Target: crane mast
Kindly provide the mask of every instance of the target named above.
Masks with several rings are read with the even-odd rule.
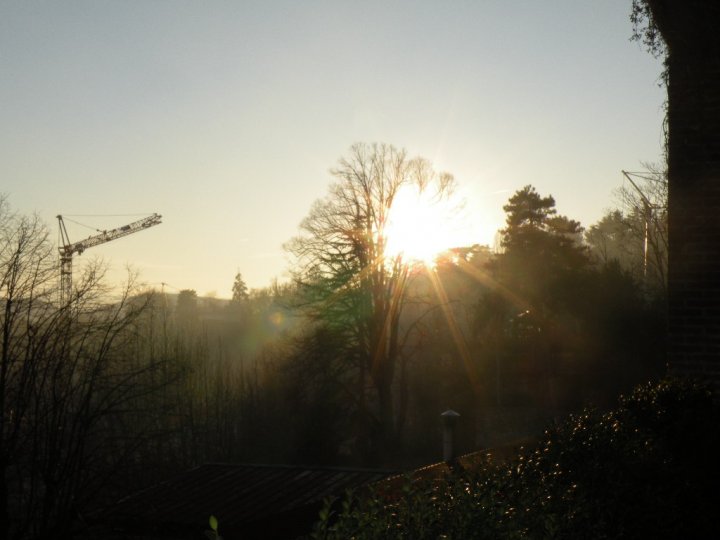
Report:
[[[658,207],[652,203],[634,181],[631,177],[632,174],[638,175],[638,173],[633,173],[622,170],[622,173],[638,193],[643,204],[644,229],[643,260],[643,276],[645,280],[647,280],[648,274],[648,263],[649,243],[650,223],[651,222],[653,210]]]
[[[62,215],[57,215],[61,241],[59,248],[60,260],[60,275],[61,279],[60,288],[61,303],[64,303],[70,299],[72,292],[72,262],[74,254],[80,255],[87,249],[134,233],[161,223],[161,215],[155,213],[149,216],[120,227],[109,230],[105,230],[98,234],[77,242],[71,243],[63,219]]]

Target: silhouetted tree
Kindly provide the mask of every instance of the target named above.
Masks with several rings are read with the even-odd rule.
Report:
[[[435,192],[441,197],[450,191],[453,180],[450,175],[436,173],[425,159],[408,157],[405,151],[383,144],[355,144],[332,172],[337,181],[330,186],[328,197],[316,202],[307,218],[301,224],[302,235],[292,240],[286,248],[298,258],[294,276],[305,299],[305,310],[318,324],[336,333],[343,348],[335,352],[357,373],[356,393],[359,407],[373,412],[380,434],[378,442],[387,450],[396,432],[393,387],[402,344],[400,321],[408,277],[408,263],[400,256],[387,253],[386,227],[395,196],[403,186]],[[368,396],[365,389],[369,382],[374,389],[374,396]]]
[[[532,185],[527,185],[514,193],[503,208],[506,213],[506,223],[507,227],[503,232],[503,244],[506,248],[517,244],[523,237],[523,233],[541,230],[545,230],[548,219],[556,214],[555,201],[552,196],[542,197]]]
[[[588,262],[586,249],[582,244],[582,228],[579,222],[557,215],[553,196],[541,197],[533,186],[527,185],[512,196],[503,208],[506,213],[506,228],[501,231],[503,251],[498,261],[503,277],[515,292],[522,295],[524,300],[541,312],[544,304],[552,300],[548,294],[555,286],[555,282],[562,277],[586,266]]]
[[[0,538],[60,538],[68,535],[74,518],[106,484],[108,476],[127,455],[112,444],[119,418],[125,417],[137,397],[152,394],[155,388],[147,375],[158,367],[154,362],[141,362],[127,351],[134,341],[138,317],[147,304],[143,300],[131,301],[130,286],[112,300],[101,284],[102,269],[93,265],[77,280],[70,300],[60,305],[56,302],[58,291],[56,253],[48,239],[48,231],[38,218],[12,214],[4,202],[0,203]]]
[[[240,272],[238,272],[235,277],[232,289],[232,300],[235,302],[243,302],[247,300],[249,296],[247,286]]]
[[[532,403],[535,411],[543,410],[554,414],[563,402],[561,374],[568,371],[565,364],[580,347],[583,337],[579,319],[587,294],[589,261],[586,248],[582,243],[582,228],[578,222],[557,214],[554,197],[541,195],[529,184],[515,193],[504,207],[507,215],[502,241],[504,251],[488,266],[493,280],[497,285],[484,293],[477,307],[476,338],[485,358],[485,376],[496,406]]]

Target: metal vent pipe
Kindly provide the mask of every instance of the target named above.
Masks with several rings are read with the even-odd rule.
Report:
[[[449,409],[441,414],[443,429],[443,459],[446,463],[451,461],[456,458],[455,437],[455,426],[460,416],[460,414],[453,410]]]

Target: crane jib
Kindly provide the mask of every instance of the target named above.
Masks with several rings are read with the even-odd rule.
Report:
[[[60,231],[61,243],[59,247],[61,283],[60,291],[61,297],[61,302],[68,300],[72,292],[72,256],[76,253],[80,255],[87,249],[128,235],[161,223],[162,215],[155,213],[149,216],[114,229],[103,231],[98,234],[77,242],[71,243],[61,214],[57,216]]]
[[[152,215],[123,226],[110,230],[103,231],[99,234],[95,235],[74,243],[64,242],[66,244],[61,247],[61,252],[67,255],[71,255],[75,253],[81,254],[87,249],[128,235],[138,231],[161,223],[162,216],[158,214],[152,214]]]

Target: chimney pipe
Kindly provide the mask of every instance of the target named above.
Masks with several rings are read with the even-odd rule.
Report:
[[[460,415],[460,414],[453,410],[449,409],[441,414],[441,416],[443,427],[443,459],[446,463],[452,461],[455,457],[455,445],[454,436],[455,426]]]

